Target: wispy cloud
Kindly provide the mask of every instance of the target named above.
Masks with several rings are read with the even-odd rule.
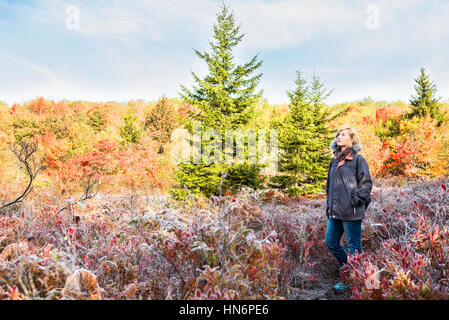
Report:
[[[179,0],[164,1],[144,0],[110,1],[102,0],[96,1],[76,0],[72,1],[66,0],[48,0],[35,7],[26,9],[29,18],[60,28],[64,27],[67,18],[66,9],[69,5],[79,8],[80,28],[76,31],[81,35],[91,38],[97,41],[122,40],[142,36],[149,40],[159,42],[169,41],[175,33],[179,38],[183,32],[190,37],[195,34],[204,32],[205,27],[210,27],[216,7],[211,5],[214,1],[200,0],[183,1]]]
[[[27,67],[33,70],[37,71],[46,78],[51,81],[51,84],[60,86],[64,84],[63,83],[55,73],[46,67],[41,65],[35,64],[31,62],[20,59],[19,58],[6,55],[5,59],[8,59],[10,63],[17,63]]]
[[[249,1],[234,2],[235,13],[242,25],[242,29],[247,35],[247,39],[244,45],[249,48],[256,49],[276,49],[295,46],[315,37],[324,34],[336,35],[341,34],[355,27],[362,27],[364,22],[363,8],[360,4],[352,2],[336,0],[330,1],[315,1],[309,0],[301,1],[285,0],[270,2],[253,0]]]

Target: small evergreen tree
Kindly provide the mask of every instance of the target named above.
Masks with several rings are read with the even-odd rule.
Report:
[[[209,72],[204,79],[200,79],[195,73],[191,72],[197,85],[193,87],[192,91],[181,85],[182,93],[179,94],[185,102],[198,108],[199,112],[195,113],[188,111],[187,115],[189,119],[186,124],[186,128],[193,134],[193,121],[199,121],[201,125],[201,133],[210,128],[218,130],[222,137],[222,146],[225,146],[225,129],[241,129],[255,118],[254,105],[262,95],[263,91],[255,92],[262,74],[251,76],[262,63],[257,61],[258,55],[254,56],[251,61],[243,65],[235,65],[232,49],[242,40],[244,35],[240,35],[240,26],[236,26],[233,14],[223,2],[222,9],[217,15],[217,22],[214,26],[214,41],[209,41],[212,50],[210,53],[194,50],[197,55],[207,63]],[[236,190],[241,186],[245,185],[255,188],[259,188],[264,180],[260,173],[260,169],[265,165],[257,164],[221,164],[217,163],[207,164],[203,162],[197,164],[185,163],[179,164],[179,170],[176,175],[181,186],[185,186],[195,193],[201,193],[207,196],[216,193],[223,174],[227,173],[226,180],[222,185],[222,192],[226,189]],[[173,190],[174,196],[180,198],[181,194],[185,195],[185,191],[178,192]],[[202,150],[208,145],[213,142],[201,141]],[[224,160],[224,149],[222,155]]]
[[[105,117],[104,113],[99,110],[95,110],[88,116],[87,123],[98,132],[99,130],[100,132],[105,123]]]
[[[290,111],[286,119],[282,121],[276,120],[272,121],[271,126],[278,129],[280,154],[278,169],[279,174],[270,178],[269,186],[280,190],[289,195],[301,195],[321,192],[327,176],[327,171],[329,159],[329,145],[333,138],[329,122],[342,115],[346,110],[333,114],[332,110],[323,102],[332,93],[323,88],[324,84],[320,80],[318,76],[314,74],[310,86],[307,85],[307,81],[302,77],[301,71],[297,70],[296,90],[287,92],[290,99]]]
[[[445,115],[441,111],[441,107],[439,101],[441,98],[436,98],[436,86],[434,82],[430,80],[424,68],[421,68],[419,77],[415,79],[416,85],[415,83],[416,96],[412,95],[412,99],[410,100],[411,108],[411,112],[406,116],[410,119],[416,116],[420,118],[425,117],[426,114],[429,113],[431,117],[437,120],[437,127],[439,127],[442,123],[446,121]]]
[[[120,133],[120,135],[123,139],[122,144],[126,144],[128,143],[133,144],[137,143],[140,139],[142,133],[142,129],[140,128],[139,128],[137,116],[134,115],[130,109],[129,109],[127,113],[124,117],[123,120],[125,121],[125,125],[119,127]]]

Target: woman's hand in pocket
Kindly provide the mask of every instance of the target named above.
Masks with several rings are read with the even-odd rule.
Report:
[[[357,207],[363,204],[363,200],[359,198],[356,192],[356,189],[354,189],[350,191],[351,199],[353,206]]]

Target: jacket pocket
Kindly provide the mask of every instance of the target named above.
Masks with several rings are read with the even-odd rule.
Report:
[[[344,189],[345,189],[349,199],[351,205],[353,209],[353,214],[356,215],[356,208],[354,204],[351,196],[351,192],[349,191],[349,187],[346,179],[344,175],[344,173],[342,176],[344,185]]]

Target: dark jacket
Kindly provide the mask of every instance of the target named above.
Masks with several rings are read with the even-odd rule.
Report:
[[[361,220],[365,218],[365,202],[370,195],[372,188],[372,181],[367,163],[363,156],[359,154],[355,150],[349,154],[339,163],[335,155],[331,160],[329,166],[327,182],[326,187],[327,197],[326,214],[328,218],[344,220],[348,221]]]

